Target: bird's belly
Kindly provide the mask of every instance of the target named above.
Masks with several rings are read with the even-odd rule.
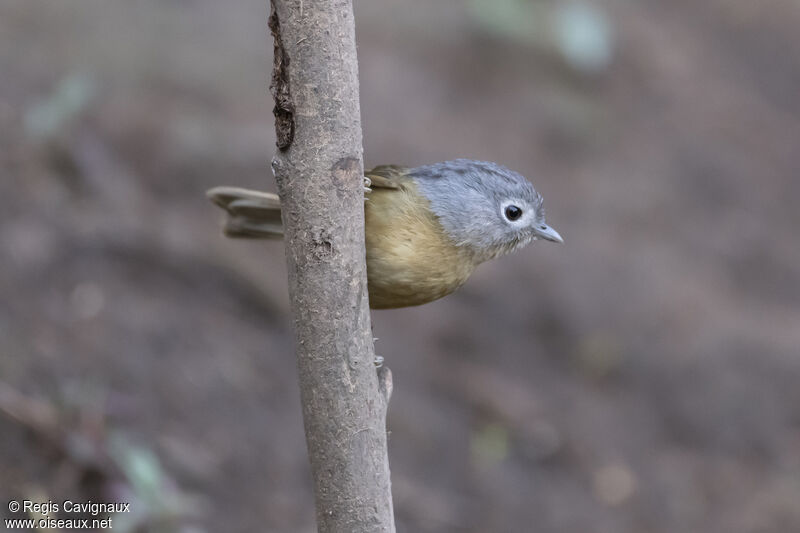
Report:
[[[385,309],[419,305],[439,299],[451,293],[460,287],[466,280],[469,275],[462,275],[439,268],[431,268],[430,264],[421,269],[418,263],[389,262],[367,255],[368,284],[370,307],[377,309]]]
[[[446,296],[464,284],[474,269],[475,263],[466,250],[456,246],[446,237],[437,220],[425,210],[412,217],[408,210],[397,216],[386,216],[393,214],[391,209],[382,210],[380,217],[371,216],[370,209],[376,207],[377,202],[372,204],[368,203],[366,222],[366,254],[370,307],[377,309],[384,309],[420,305]]]

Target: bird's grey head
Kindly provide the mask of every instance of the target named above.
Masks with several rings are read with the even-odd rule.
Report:
[[[416,168],[408,173],[415,181],[421,193],[429,200],[433,211],[439,219],[444,229],[457,245],[469,247],[478,261],[483,261],[511,251],[537,239],[544,239],[556,242],[564,242],[559,234],[546,224],[542,197],[527,179],[503,166],[490,162],[459,159]]]

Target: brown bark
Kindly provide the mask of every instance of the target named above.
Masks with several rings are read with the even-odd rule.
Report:
[[[275,101],[276,130],[279,150],[272,162],[281,200],[300,385],[307,444],[314,483],[319,532],[394,532],[385,421],[392,376],[385,367],[376,372],[367,293],[364,241],[363,170],[357,64],[352,4],[350,0],[272,0],[270,25],[275,41],[275,58],[271,88]]]

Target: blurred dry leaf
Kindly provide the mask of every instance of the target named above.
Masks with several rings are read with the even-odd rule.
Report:
[[[593,480],[593,490],[597,499],[606,504],[612,506],[621,504],[628,500],[634,493],[636,489],[636,477],[632,471],[628,466],[620,464],[612,464],[600,468],[594,473]]]

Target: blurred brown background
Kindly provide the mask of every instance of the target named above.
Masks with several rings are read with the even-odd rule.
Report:
[[[366,164],[421,164],[460,157],[495,160],[527,175],[544,195],[549,221],[566,238],[563,246],[540,243],[482,267],[460,293],[424,307],[373,313],[377,348],[394,372],[395,388],[388,424],[398,530],[426,532],[800,532],[800,61],[800,3],[777,0],[423,1],[356,0]],[[219,231],[220,214],[204,198],[206,188],[219,184],[273,188],[268,164],[275,144],[267,82],[272,46],[266,26],[267,2],[46,0],[5,0],[0,12],[0,516],[10,499],[132,501],[135,512],[117,519],[115,531],[314,531],[313,509],[288,317],[282,245],[225,241]]]

